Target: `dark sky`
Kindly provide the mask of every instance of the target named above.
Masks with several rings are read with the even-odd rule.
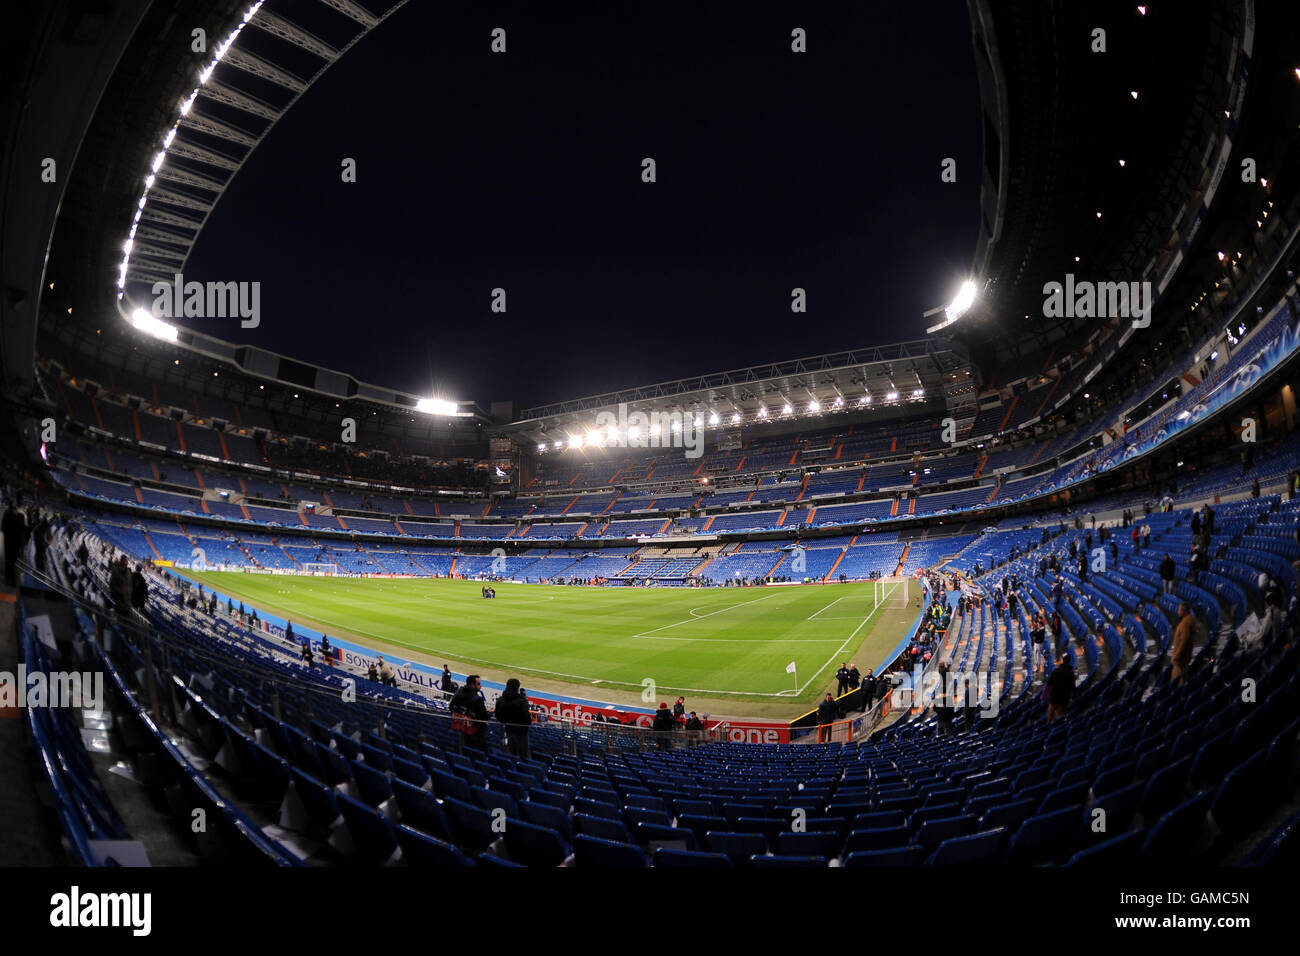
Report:
[[[418,394],[531,405],[719,370],[923,336],[922,311],[947,302],[971,264],[978,230],[980,119],[968,14],[963,0],[855,4],[856,10],[807,11],[792,3],[781,14],[699,4],[500,5],[448,14],[447,5],[414,0],[327,72],[266,138],[213,212],[185,278],[261,281],[261,328],[207,331]],[[507,29],[508,53],[489,53],[490,30]],[[790,313],[790,290],[807,289],[808,314]],[[357,159],[358,183],[341,183],[341,158]],[[940,161],[957,159],[958,183],[940,183]],[[808,53],[789,52],[793,27],[807,30]],[[507,314],[490,312],[492,288],[506,289]],[[641,182],[642,158],[656,159],[658,182]]]

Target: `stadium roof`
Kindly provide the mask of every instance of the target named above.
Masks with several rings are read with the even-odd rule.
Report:
[[[540,441],[546,435],[583,434],[594,427],[598,413],[626,405],[628,414],[634,411],[703,415],[708,423],[719,427],[812,416],[862,414],[878,409],[930,407],[936,409],[975,407],[974,373],[960,345],[934,338],[834,353],[628,389],[525,410],[509,431],[521,440]],[[716,423],[707,419],[712,413],[718,416]]]

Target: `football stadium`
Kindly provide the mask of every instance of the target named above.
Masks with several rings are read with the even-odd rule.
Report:
[[[1282,0],[880,2],[834,13],[509,7],[450,11],[403,0],[51,0],[16,4],[6,67],[0,332],[5,583],[0,607],[0,864],[97,872],[120,868],[531,868],[885,869],[870,887],[916,887],[896,869],[969,866],[1064,879],[1075,868],[1111,868],[1140,894],[1168,889],[1151,874],[1239,874],[1296,864],[1300,818],[1300,430],[1300,7]],[[71,888],[50,925],[105,925]],[[1249,927],[1248,908],[1220,905],[1177,916]],[[1107,891],[1096,898],[1106,920],[1149,911]]]

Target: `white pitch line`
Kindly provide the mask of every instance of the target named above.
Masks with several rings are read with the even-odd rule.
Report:
[[[867,615],[831,657],[818,670],[814,675],[799,688],[797,693],[801,694],[806,687],[813,682],[822,671],[826,669],[833,661],[854,638],[873,616],[886,606],[883,601]],[[893,590],[889,591],[890,595],[899,586],[895,585]]]
[[[843,596],[836,598],[828,604],[816,612],[809,616],[806,620],[811,621],[818,617],[822,613],[849,595],[843,595]]]
[[[710,613],[682,620],[631,635],[635,638],[641,638],[658,631],[701,620],[714,615],[740,607],[749,605],[773,598],[778,596],[777,592],[764,597],[719,609]]]

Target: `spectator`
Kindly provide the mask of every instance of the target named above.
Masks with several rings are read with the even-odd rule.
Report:
[[[110,575],[110,585],[114,606],[118,615],[122,617],[129,617],[132,605],[132,585],[127,556],[122,553],[114,563]]]
[[[530,753],[528,733],[532,719],[531,708],[518,678],[510,678],[495,707],[495,718],[502,723],[506,736],[505,744],[507,751],[520,759],[530,759]]]
[[[942,735],[950,735],[954,733],[954,724],[955,713],[953,705],[951,680],[947,661],[939,664],[938,675],[939,682],[934,700],[934,708],[937,724],[937,732]]]
[[[817,711],[819,728],[818,733],[818,743],[825,742],[830,740],[831,726],[838,717],[838,710],[831,694],[827,692],[823,701],[819,704]]]
[[[861,680],[860,673],[855,662],[851,663],[848,671],[849,687],[855,690],[859,687]]]
[[[846,692],[849,682],[849,672],[846,663],[842,663],[836,674],[837,684],[837,691],[835,696],[841,696]]]
[[[396,674],[390,664],[383,659],[382,655],[378,655],[378,671],[381,682],[386,686],[395,688],[397,683]]]
[[[1171,682],[1180,686],[1185,683],[1187,671],[1191,661],[1194,637],[1196,628],[1196,620],[1186,601],[1179,603],[1178,613],[1179,615],[1171,650],[1172,673]]]
[[[368,663],[367,676],[370,681],[378,682],[379,678],[378,672],[375,664],[373,661]]]
[[[1149,524],[1143,523],[1141,531],[1141,548],[1146,549],[1150,547],[1151,530]]]
[[[314,657],[309,642],[304,640],[301,647],[301,659],[303,664],[310,669],[314,667]]]
[[[669,738],[675,723],[672,712],[666,702],[661,702],[659,709],[655,713],[652,724],[652,730],[655,734],[657,747],[661,749],[667,749],[669,745]]]
[[[137,613],[143,614],[145,610],[148,596],[148,589],[141,565],[137,565],[131,576],[131,605]]]
[[[444,664],[440,686],[441,690],[446,693],[453,693],[457,690],[454,682],[448,665]]]
[[[684,697],[678,697],[673,706],[673,710],[674,720],[677,721],[684,719],[685,714]]]
[[[1159,567],[1160,576],[1162,581],[1163,594],[1173,594],[1176,571],[1176,565],[1171,556],[1167,552]]]
[[[478,675],[469,675],[463,687],[456,693],[451,702],[450,709],[453,716],[453,728],[459,735],[459,750],[463,753],[466,746],[473,747],[487,753],[488,747],[486,722],[489,716],[485,703],[480,695],[480,683]]]
[[[1198,543],[1193,545],[1192,551],[1189,560],[1190,573],[1189,577],[1192,584],[1195,585],[1199,583],[1199,575],[1208,565],[1205,555],[1201,545]]]
[[[1059,658],[1047,683],[1048,721],[1063,718],[1075,687],[1075,675],[1069,659],[1070,652],[1066,651]]]

